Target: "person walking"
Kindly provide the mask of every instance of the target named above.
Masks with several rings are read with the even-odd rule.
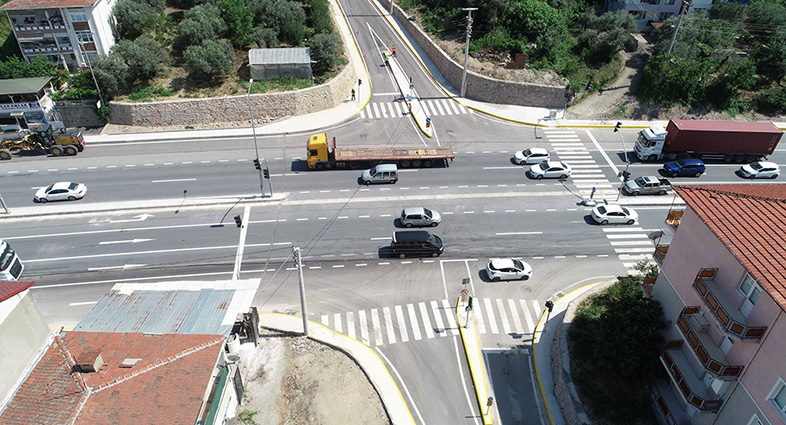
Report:
[[[392,47],[392,56],[395,57],[396,57],[396,49],[394,45]]]
[[[353,88],[351,91],[351,100],[354,101],[355,101],[356,96],[355,95],[355,91]]]

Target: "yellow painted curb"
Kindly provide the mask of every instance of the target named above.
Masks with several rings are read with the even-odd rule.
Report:
[[[464,335],[464,328],[461,324],[459,307],[460,308],[463,297],[459,296],[456,307],[456,316],[457,322],[462,339],[462,343],[464,346],[468,364],[475,389],[477,401],[478,401],[479,412],[482,416],[484,425],[492,425],[493,423],[490,415],[484,414],[484,408],[488,408],[484,404],[483,395],[480,393],[481,383],[484,390],[486,389],[485,374],[483,366],[483,359],[479,343],[477,345],[477,350],[480,361],[480,379],[476,378],[476,374],[468,355],[470,348],[468,347],[466,339]],[[474,310],[472,310],[472,328],[475,333],[476,342],[478,341],[476,329],[474,325]],[[487,390],[485,394],[489,394]]]
[[[357,43],[357,41],[352,33],[352,30],[346,18],[346,15],[341,7],[340,2],[333,0],[331,2],[339,9],[340,15],[345,24],[357,54],[361,64],[365,72],[366,82],[369,88],[368,91],[368,95],[365,102],[363,104],[353,115],[356,115],[366,107],[370,101],[371,95],[371,88],[370,79],[367,68],[365,63],[362,59],[362,54]]]

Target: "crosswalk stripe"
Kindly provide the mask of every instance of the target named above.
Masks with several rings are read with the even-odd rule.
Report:
[[[532,300],[533,309],[534,315],[534,317],[540,317],[541,313],[541,307],[537,300]],[[535,326],[534,323],[531,329],[535,330]]]
[[[635,226],[637,227],[617,228],[603,228],[604,233],[617,232],[640,232],[645,230],[641,227]]]
[[[365,310],[360,310],[358,313],[358,319],[360,323],[361,341],[366,345],[370,345],[369,341],[368,324],[366,318],[366,314]]]
[[[321,318],[321,323],[327,327],[329,327],[329,319],[328,315],[322,315]]]
[[[373,329],[372,329],[374,336],[375,346],[379,346],[384,344],[382,336],[382,330],[380,326],[380,322],[378,313],[378,309],[371,309],[371,314]]]
[[[360,115],[361,119],[365,119],[366,117],[365,109],[366,111],[365,107],[364,109],[360,111]]]
[[[552,146],[556,149],[556,148],[565,147],[583,147],[586,146],[582,143],[575,143],[555,142],[551,142]]]
[[[382,115],[382,118],[388,118],[388,112],[386,106],[386,104],[382,103],[378,105],[380,106],[379,107]]]
[[[424,330],[427,338],[431,339],[435,337],[433,330],[425,303],[420,301],[419,305],[419,309],[424,322]]]
[[[447,102],[453,110],[455,114],[460,114],[461,112],[459,108],[458,107],[456,102],[451,100],[447,100]]]
[[[499,333],[494,314],[491,299],[487,298],[484,298],[484,304],[487,316],[489,320],[489,326],[492,333],[497,334]]]
[[[625,261],[638,261],[644,259],[651,259],[650,255],[646,254],[622,254],[620,255],[619,256],[620,260]]]
[[[422,339],[419,327],[418,326],[418,322],[414,307],[412,304],[407,304],[407,309],[412,326],[412,330],[413,336],[417,341]]]
[[[568,157],[560,155],[559,159],[563,161],[567,162],[571,165],[578,164],[592,164],[597,162],[590,158],[590,156],[583,157],[573,156]]]
[[[649,239],[647,235],[643,234],[636,233],[632,233],[630,234],[607,234],[606,237],[611,240],[614,239]]]
[[[615,248],[615,253],[627,253],[640,252],[638,253],[646,252],[650,253],[654,252],[654,248],[653,247],[649,247],[649,248]]]
[[[577,136],[552,136],[547,134],[548,137],[550,142],[579,142],[581,141],[579,137]]]
[[[473,308],[473,316],[475,320],[475,325],[479,332],[483,334],[487,333],[482,313],[480,309],[480,303],[476,302]]]
[[[529,331],[534,333],[535,329],[535,325],[527,307],[526,302],[524,299],[519,299],[522,310],[527,326],[527,328]]]
[[[611,245],[614,246],[626,246],[643,245],[647,245],[652,246],[652,242],[648,240],[644,241],[637,240],[635,241],[610,241]]]
[[[496,299],[496,303],[498,308],[498,312],[500,316],[502,326],[505,334],[510,334],[511,332],[508,318],[504,308],[504,305],[501,299]]]
[[[427,102],[423,101],[420,102],[420,103],[425,114],[428,117],[434,116],[434,115],[428,107]]]
[[[442,305],[445,312],[450,329],[452,335],[458,335],[459,331],[455,316],[454,315],[454,309],[450,305],[447,299],[442,299]]]
[[[372,107],[374,111],[374,116],[379,117],[380,117],[380,113],[378,108],[378,104],[376,103],[372,103]]]
[[[448,115],[443,111],[442,107],[441,102],[440,104],[439,100],[434,100],[433,102],[432,100],[432,105],[439,111],[439,115]]]
[[[439,336],[443,336],[447,335],[446,329],[443,322],[440,314],[438,305],[436,301],[431,301],[430,303],[431,309],[433,313],[436,326],[437,333]]]
[[[454,111],[452,111],[449,105],[451,102],[445,99],[441,99],[439,102],[445,110],[447,114],[454,114]]]
[[[401,305],[395,305],[394,309],[396,313],[397,321],[401,337],[402,342],[408,342],[409,340],[406,323]]]
[[[347,315],[347,326],[348,336],[349,336],[354,339],[356,338],[356,333],[354,323],[354,312],[348,312]]]
[[[336,313],[335,315],[334,313],[334,327],[337,332],[342,333],[343,333],[342,326],[341,314],[340,313]]]
[[[519,317],[515,302],[513,299],[508,299],[509,308],[510,308],[515,328],[516,334],[520,335],[524,334],[524,330],[523,330],[521,321]]]
[[[399,115],[402,116],[406,113],[406,104],[405,106],[404,102],[394,102],[395,107]]]
[[[385,322],[386,326],[386,330],[388,335],[388,344],[396,344],[396,338],[394,330],[393,325],[390,309],[389,307],[383,307],[383,318]]]

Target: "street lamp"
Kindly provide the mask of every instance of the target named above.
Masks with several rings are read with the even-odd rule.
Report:
[[[621,185],[618,192],[617,198],[616,200],[618,201],[622,191],[623,186],[629,175],[628,169],[630,164],[627,151],[623,137],[619,130],[621,127],[621,122],[617,122],[614,128],[614,132],[618,134],[620,138],[623,147],[623,151],[625,159],[626,165],[625,169],[622,174],[622,180]]]
[[[260,184],[260,189],[263,198],[265,196],[264,189],[264,180],[262,172],[262,167],[260,166],[257,140],[255,128],[255,123],[252,104],[250,100],[250,96],[251,90],[253,83],[253,77],[249,81],[249,87],[247,97],[250,113],[252,127],[252,131],[254,143],[256,158],[254,162],[259,172]]]
[[[470,41],[471,30],[472,24],[472,11],[479,10],[476,8],[463,8],[462,10],[468,12],[466,33],[465,54],[462,79],[461,90],[461,97],[465,97],[466,87],[466,82],[468,59],[468,52]]]

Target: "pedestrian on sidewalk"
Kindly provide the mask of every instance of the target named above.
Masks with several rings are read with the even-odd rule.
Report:
[[[396,49],[394,44],[392,47],[392,56],[395,57],[396,57]]]
[[[353,88],[351,91],[351,100],[354,101],[355,101],[355,91]]]

